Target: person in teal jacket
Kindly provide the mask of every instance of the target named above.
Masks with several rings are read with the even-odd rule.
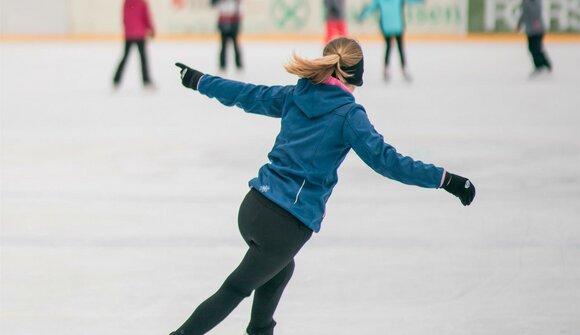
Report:
[[[442,188],[459,198],[463,205],[469,205],[475,197],[475,188],[469,180],[446,171],[442,168],[401,155],[373,127],[363,106],[355,102],[352,90],[363,84],[364,61],[361,46],[350,38],[336,38],[325,46],[322,57],[312,60],[294,56],[286,66],[287,71],[300,77],[296,85],[282,86],[264,86],[229,80],[206,74],[180,63],[175,64],[180,68],[182,84],[227,106],[236,106],[247,112],[280,119],[281,129],[268,156],[269,162],[261,167],[257,177],[249,181],[250,190],[239,207],[238,228],[249,248],[240,264],[228,277],[216,293],[200,304],[182,326],[170,335],[204,335],[226,318],[239,303],[254,292],[250,323],[245,331],[250,335],[272,335],[275,324],[273,316],[283,292],[293,273],[295,256],[315,231],[319,232],[324,217],[326,204],[338,179],[337,170],[351,149],[370,167],[383,176],[406,184],[435,189]]]
[[[380,28],[385,40],[386,46],[383,74],[385,82],[390,79],[389,66],[392,39],[395,38],[397,43],[402,71],[404,78],[409,81],[412,79],[406,68],[406,61],[403,38],[405,28],[404,15],[404,7],[405,3],[413,3],[418,4],[423,3],[423,0],[374,0],[371,4],[365,7],[359,16],[359,20],[362,21],[369,15],[376,10],[380,10]]]

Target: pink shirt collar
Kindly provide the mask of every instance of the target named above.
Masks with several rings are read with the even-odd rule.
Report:
[[[348,92],[352,94],[352,90],[348,88],[348,87],[335,77],[330,76],[322,82],[324,84],[337,86]]]

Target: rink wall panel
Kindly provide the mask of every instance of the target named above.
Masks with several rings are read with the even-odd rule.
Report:
[[[71,16],[69,10],[69,0],[52,0],[48,1],[42,0],[0,0],[0,32],[2,35],[17,34],[65,34],[71,32],[70,21]]]
[[[93,36],[122,35],[122,0],[0,0],[0,28],[2,37],[24,35],[33,36],[60,35]],[[469,33],[514,32],[521,9],[521,0],[425,0],[423,4],[410,4],[405,7],[406,31],[409,35],[465,35]],[[243,7],[244,17],[242,28],[243,34],[267,36],[320,36],[324,31],[324,13],[321,1],[305,0],[245,0]],[[215,34],[217,28],[217,11],[209,5],[209,0],[148,0],[158,35],[178,36]],[[576,33],[580,31],[580,0],[543,0],[544,20],[550,32]],[[357,17],[370,0],[346,0],[348,32],[355,36],[379,36],[379,21],[377,13],[361,23]]]
[[[56,0],[48,2],[44,0],[0,0],[2,5],[2,34],[32,34],[36,35],[53,34],[120,34],[122,30],[122,8],[123,0]],[[243,9],[244,13],[243,32],[251,34],[321,34],[324,29],[324,18],[322,1],[302,0],[245,0]],[[216,31],[217,11],[209,5],[209,0],[148,0],[157,32],[164,34],[208,34]],[[406,5],[407,29],[409,33],[434,34],[465,34],[468,24],[468,0],[425,0],[423,5]],[[351,0],[346,2],[348,29],[353,34],[376,34],[378,30],[378,15],[373,15],[363,22],[358,22],[358,17],[368,0]],[[38,10],[38,18],[26,20],[29,9]]]

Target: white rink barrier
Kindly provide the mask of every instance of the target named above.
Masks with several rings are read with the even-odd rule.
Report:
[[[0,35],[120,35],[122,31],[122,0],[0,0]],[[464,35],[468,32],[513,32],[520,14],[521,0],[424,0],[423,4],[408,4],[405,8],[406,31],[411,34],[432,35]],[[244,34],[276,36],[282,34],[298,36],[319,35],[324,32],[324,21],[323,0],[242,0],[244,15],[242,27]],[[216,32],[217,12],[210,5],[210,0],[148,0],[157,32],[163,35],[174,35],[201,36]],[[580,0],[542,0],[544,21],[551,32],[580,32]],[[372,0],[346,0],[348,31],[353,35],[378,35],[379,28],[378,15],[373,15],[361,24],[357,19],[362,10]]]
[[[95,35],[120,34],[122,30],[122,0],[28,0],[0,0],[2,19],[0,25],[2,34],[72,34]],[[245,0],[243,4],[244,16],[242,29],[245,34],[285,34],[308,35],[323,34],[324,27],[323,0]],[[207,34],[216,32],[217,12],[210,5],[210,0],[148,0],[157,31],[161,34]],[[406,5],[407,31],[425,34],[465,34],[467,30],[467,0],[425,0],[423,5]],[[364,6],[370,3],[370,0],[346,0],[348,29],[351,34],[376,34],[378,30],[378,15],[371,16],[363,23],[358,23],[357,18]]]

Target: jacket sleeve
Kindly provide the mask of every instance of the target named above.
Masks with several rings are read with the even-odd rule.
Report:
[[[524,22],[524,18],[525,10],[524,5],[525,7],[525,3],[522,0],[521,8],[521,12],[518,20],[517,27],[518,29],[521,28],[521,27]]]
[[[362,21],[366,19],[370,13],[371,13],[379,8],[379,4],[380,5],[378,0],[374,0],[371,4],[365,7],[362,11],[359,17],[359,20]]]
[[[149,4],[145,3],[143,5],[143,18],[145,25],[149,30],[150,32],[154,33],[155,31],[149,8]]]
[[[236,106],[249,113],[258,114],[278,118],[282,116],[282,110],[286,97],[292,90],[294,86],[267,86],[250,84],[221,78],[216,76],[204,75],[200,80],[198,88],[199,92],[211,98],[215,98],[224,105],[229,106]]]
[[[370,122],[364,109],[357,107],[346,115],[343,133],[344,139],[353,149],[360,158],[370,167],[378,173],[388,178],[410,185],[414,185],[427,188],[440,188],[444,174],[444,169],[431,164],[427,164],[402,155],[396,151],[394,147],[384,142],[383,136],[376,131]]]

